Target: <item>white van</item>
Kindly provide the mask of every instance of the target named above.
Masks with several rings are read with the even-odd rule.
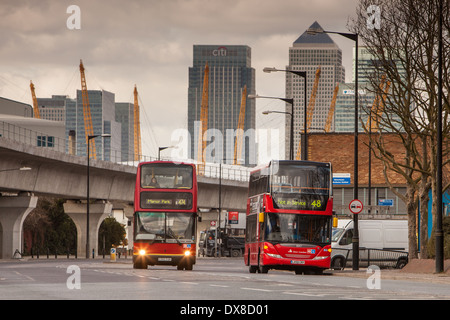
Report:
[[[360,265],[364,266],[373,265],[377,265],[381,267],[389,267],[402,268],[408,262],[408,224],[406,220],[358,220],[359,230]],[[338,221],[338,228],[333,228],[332,241],[332,255],[331,268],[336,269],[343,269],[347,263],[351,264],[352,256],[353,220],[342,219]]]

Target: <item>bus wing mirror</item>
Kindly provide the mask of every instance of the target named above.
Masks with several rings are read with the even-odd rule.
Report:
[[[259,215],[259,222],[262,223],[264,222],[264,212],[260,212]]]

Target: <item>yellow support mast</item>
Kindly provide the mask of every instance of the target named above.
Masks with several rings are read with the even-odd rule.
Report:
[[[198,142],[198,147],[197,151],[198,151],[197,157],[198,161],[197,167],[198,167],[197,173],[202,176],[204,175],[204,171],[205,167],[204,164],[206,159],[204,157],[204,152],[206,148],[206,140],[203,136],[207,130],[208,126],[208,111],[209,105],[208,107],[209,91],[209,67],[207,63],[206,63],[204,72],[204,76],[202,92],[201,113],[200,112],[201,129],[199,133]]]
[[[95,140],[93,139],[88,139],[89,136],[93,136],[94,134],[91,115],[89,100],[87,89],[85,74],[85,70],[81,59],[80,61],[80,68],[81,80],[82,96],[83,110],[84,122],[86,141],[86,147],[89,142],[90,151],[88,156],[96,159],[96,155]]]
[[[379,86],[379,90],[376,95],[371,109],[371,113],[368,118],[366,126],[368,128],[370,127],[371,132],[378,132],[379,128],[379,122],[382,115],[384,111],[384,106],[387,95],[391,84],[390,81],[386,81],[385,75],[383,75]]]
[[[325,132],[330,132],[333,120],[334,113],[337,96],[339,89],[339,84],[337,84],[334,90],[333,96],[328,114],[327,119],[325,126]]]
[[[235,142],[234,156],[233,163],[235,165],[239,164],[239,160],[240,160],[242,155],[243,141],[243,135],[245,119],[246,102],[247,94],[247,89],[246,84],[243,89],[241,101],[241,105],[240,110],[238,123]]]
[[[37,99],[35,93],[35,89],[34,85],[31,80],[30,82],[30,86],[32,97],[33,103],[34,117],[40,119],[40,111],[39,111]]]
[[[136,85],[135,84],[134,93],[134,160],[136,161],[140,161],[141,156],[142,152],[141,145],[140,122],[140,113],[138,101],[138,94]]]

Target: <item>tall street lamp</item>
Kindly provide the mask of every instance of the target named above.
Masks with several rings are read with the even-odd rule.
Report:
[[[291,113],[287,112],[277,111],[264,111],[263,114],[268,115],[266,114],[275,113],[288,114],[291,116],[290,135],[290,160],[294,160],[293,153],[293,135],[294,129],[293,131],[294,119],[294,100],[290,98],[271,97],[255,95],[248,95],[248,98],[253,99],[257,98],[276,99],[284,101],[287,103],[291,104]]]
[[[307,160],[308,156],[308,147],[307,124],[307,77],[306,79],[307,74],[306,71],[295,71],[291,70],[277,69],[273,67],[265,67],[262,71],[267,73],[276,72],[286,72],[291,73],[304,78],[304,125],[303,123],[304,128],[304,132],[302,136],[301,135],[302,140],[302,144],[301,157],[302,160]],[[293,155],[293,148],[291,145],[291,150],[292,154],[290,157],[291,160],[294,160]],[[294,113],[294,107],[292,104],[292,118]],[[293,134],[293,129],[291,129],[291,134]],[[291,127],[293,124],[291,121]],[[290,140],[293,141],[293,139]]]
[[[358,33],[346,33],[329,31],[325,31],[320,28],[309,28],[306,32],[310,35],[315,35],[321,33],[338,34],[347,38],[351,40],[355,41],[355,108],[354,112],[355,116],[354,123],[354,191],[354,199],[358,199],[358,131]],[[353,245],[353,260],[352,262],[353,270],[359,270],[359,239],[358,218],[357,213],[353,215],[354,228],[354,232],[352,241]]]
[[[87,200],[86,231],[86,259],[89,259],[89,252],[90,242],[89,227],[90,205],[90,153],[90,144],[89,142],[90,140],[100,136],[103,137],[111,137],[111,135],[109,134],[103,134],[99,135],[89,135],[87,141]]]
[[[435,268],[436,273],[440,273],[444,271],[444,246],[443,225],[442,180],[442,104],[443,82],[443,0],[439,0],[438,15],[439,15],[438,22],[438,90],[437,113],[437,148],[436,165],[437,171],[436,175],[437,201],[437,208],[435,234],[435,249],[436,251]]]

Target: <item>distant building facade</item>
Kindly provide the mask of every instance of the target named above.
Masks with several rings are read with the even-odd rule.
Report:
[[[325,33],[310,35],[305,31],[293,44],[289,49],[289,63],[286,69],[294,71],[305,71],[307,75],[307,104],[310,100],[312,91],[315,80],[316,71],[320,66],[321,70],[319,81],[313,112],[312,122],[308,131],[313,132],[323,132],[329,112],[334,90],[337,84],[345,82],[345,70],[342,64],[342,51],[330,37]],[[286,98],[294,98],[294,157],[297,152],[300,140],[301,134],[304,130],[304,78],[288,72],[286,74]],[[290,136],[290,117],[286,117],[286,146],[289,146]],[[319,29],[323,28],[315,21],[310,28]],[[286,104],[286,112],[291,112],[291,104]],[[286,159],[289,159],[289,148],[286,148]]]
[[[189,68],[188,109],[188,128],[191,139],[189,147],[190,152],[189,157],[197,160],[198,144],[198,133],[200,125],[200,117],[204,71],[207,63],[209,71],[208,130],[215,136],[208,136],[208,148],[210,152],[206,152],[206,162],[218,162],[231,163],[234,156],[235,134],[238,124],[241,102],[244,86],[247,88],[247,94],[255,94],[255,71],[251,66],[251,48],[244,45],[193,45],[193,66]],[[256,165],[256,150],[254,130],[255,126],[255,99],[247,99],[246,104],[244,130],[245,134],[242,155],[242,160],[238,162],[245,165]]]

